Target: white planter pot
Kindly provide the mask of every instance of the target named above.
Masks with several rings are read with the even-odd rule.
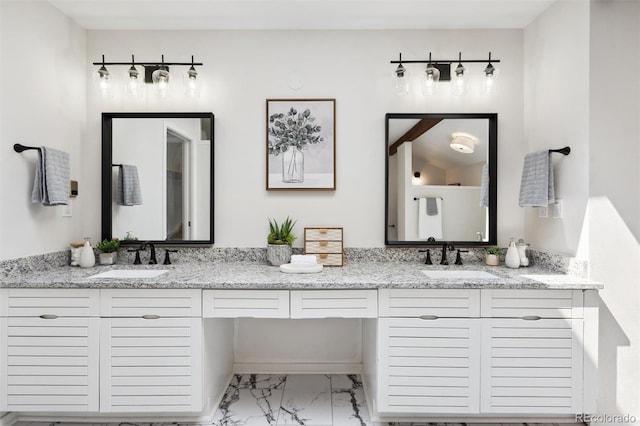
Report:
[[[111,253],[100,253],[99,256],[99,263],[102,265],[111,265],[116,263],[117,257],[117,252],[113,252]]]
[[[290,245],[275,245],[269,244],[267,248],[267,259],[273,266],[277,266],[288,263],[290,262],[292,249]]]
[[[486,254],[485,263],[490,266],[498,266],[499,264],[499,256],[494,254]]]

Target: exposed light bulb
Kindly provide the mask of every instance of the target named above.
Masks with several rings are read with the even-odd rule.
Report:
[[[455,95],[461,95],[464,93],[466,86],[466,80],[464,74],[465,69],[460,63],[455,70],[455,76],[453,80],[453,90]]]
[[[397,96],[402,96],[407,94],[409,90],[408,74],[404,66],[400,63],[394,72],[395,76],[394,81],[395,86],[394,89],[394,94]]]
[[[106,97],[110,94],[111,84],[111,74],[107,69],[104,64],[104,56],[103,58],[103,64],[97,72],[97,86],[102,96]]]
[[[432,95],[436,93],[438,88],[438,82],[440,78],[440,74],[439,70],[429,63],[425,71],[422,87],[423,94],[427,96]]]
[[[159,68],[152,73],[152,79],[157,92],[160,97],[166,97],[167,95],[169,83],[170,75],[167,67],[162,64]]]
[[[137,98],[141,96],[143,88],[140,79],[139,72],[133,64],[126,73],[125,86],[125,90],[128,95],[132,97]]]
[[[168,93],[169,83],[170,78],[169,69],[164,63],[164,55],[162,55],[161,65],[152,73],[152,81],[157,92],[160,97],[162,98],[166,97]]]
[[[195,98],[199,97],[200,93],[200,86],[198,78],[198,74],[193,64],[185,74],[184,85],[184,89],[186,94],[190,97]],[[193,55],[192,57],[192,65],[193,63]]]
[[[491,63],[491,53],[489,53],[489,62],[487,66],[484,71],[485,76],[483,84],[483,92],[487,95],[494,93],[496,89],[496,83],[497,71],[495,67]]]

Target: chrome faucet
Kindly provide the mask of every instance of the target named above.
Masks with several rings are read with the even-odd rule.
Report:
[[[451,251],[455,250],[455,247],[449,242],[444,242],[442,247],[441,260],[440,265],[449,265],[447,257],[447,248]]]
[[[155,264],[159,263],[157,262],[155,246],[153,243],[149,242],[145,242],[141,245],[139,250],[146,250],[147,246],[151,247],[150,248],[150,255],[149,264]]]

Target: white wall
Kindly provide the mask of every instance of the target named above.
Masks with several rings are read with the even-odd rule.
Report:
[[[95,187],[95,179],[85,179],[83,163],[86,152],[86,32],[48,3],[40,1],[1,1],[0,6],[0,55],[2,62],[0,84],[0,196],[3,206],[0,212],[0,260],[61,250],[68,247],[70,241],[81,240],[84,235],[92,236],[94,244],[98,236],[99,208],[99,187]],[[17,142],[31,146],[47,146],[69,152],[71,163],[71,179],[78,180],[80,195],[72,201],[73,214],[71,218],[61,217],[62,206],[46,207],[30,202],[37,155],[34,150],[16,154],[11,147]],[[84,227],[83,217],[92,216],[92,227]],[[92,173],[99,176],[99,169],[92,163]]]
[[[571,145],[571,156],[557,159],[555,168],[558,197],[564,199],[565,220],[537,219],[535,209],[527,208],[525,235],[534,247],[575,255],[589,259],[590,277],[606,285],[601,292],[599,346],[598,414],[640,416],[640,322],[637,317],[640,310],[640,249],[639,245],[640,223],[640,88],[637,71],[640,64],[640,2],[621,0],[605,1],[597,0],[592,2],[558,1],[525,30],[525,135],[528,150]]]
[[[591,2],[590,101],[589,170],[589,238],[591,278],[605,283],[605,289],[601,291],[599,387],[599,412],[624,415],[632,413],[640,423],[640,263],[640,128],[640,80],[637,75],[640,64],[640,3],[635,1],[598,1]],[[603,78],[601,71],[603,64],[615,64],[611,74]]]
[[[588,169],[589,155],[589,2],[577,1],[558,1],[551,6],[524,30],[524,127],[527,152],[571,146],[571,154],[567,157],[553,153],[556,190],[556,197],[563,200],[565,219],[538,218],[538,208],[526,207],[521,209],[526,212],[525,238],[533,247],[573,255],[578,254],[578,247],[585,218],[589,183]],[[523,156],[510,159],[522,171]],[[504,136],[499,134],[499,147],[504,146]],[[518,184],[521,176],[517,176]]]
[[[88,62],[98,60],[103,53],[108,60],[123,60],[133,53],[138,60],[157,60],[161,54],[173,61],[188,60],[192,54],[206,65],[199,71],[206,85],[198,102],[189,104],[180,98],[167,102],[154,99],[141,106],[118,98],[102,101],[91,87],[88,94],[88,121],[90,154],[86,157],[87,170],[97,170],[100,163],[100,112],[105,111],[145,110],[212,111],[216,116],[215,225],[216,247],[264,247],[268,226],[267,217],[283,218],[288,215],[296,219],[297,246],[301,246],[304,226],[344,226],[346,247],[379,247],[384,245],[384,113],[392,112],[499,112],[499,198],[499,235],[503,237],[522,235],[523,215],[517,204],[519,168],[507,159],[523,157],[522,102],[522,30],[498,30],[493,31],[179,31],[88,31]],[[336,98],[336,124],[337,188],[336,192],[265,192],[265,154],[265,98]],[[438,57],[451,57],[462,51],[465,56],[484,58],[491,50],[494,57],[502,58],[500,90],[492,101],[481,98],[479,87],[462,99],[454,99],[446,89],[430,100],[418,92],[397,99],[392,92],[393,65],[388,63],[402,51],[403,57],[424,58],[429,49]],[[299,90],[290,89],[286,81],[293,71],[302,74],[305,85]],[[95,191],[93,203],[99,204],[99,174],[93,173],[87,182]],[[99,231],[99,217],[96,213],[87,224],[86,231],[96,237]],[[484,63],[468,66],[478,85]],[[416,83],[421,67],[412,68],[412,83]],[[96,67],[87,66],[87,73],[95,72]]]

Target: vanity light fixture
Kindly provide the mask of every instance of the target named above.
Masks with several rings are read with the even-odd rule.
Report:
[[[94,65],[101,65],[97,72],[97,84],[98,88],[103,96],[107,96],[110,94],[111,84],[111,76],[110,72],[106,69],[104,55],[102,55],[102,63],[94,63]]]
[[[466,88],[466,82],[464,74],[466,69],[462,64],[461,53],[460,51],[459,54],[458,64],[455,70],[455,77],[453,81],[453,93],[456,95],[463,95]]]
[[[440,73],[439,69],[434,66],[431,59],[431,52],[429,52],[429,60],[425,72],[423,82],[423,95],[430,95],[434,94],[437,90],[438,85],[437,84],[440,79]]]
[[[136,62],[135,58],[132,54],[131,61],[127,62],[105,62],[104,55],[102,55],[102,61],[92,63],[96,66],[100,66],[97,73],[98,86],[102,94],[106,96],[109,92],[112,80],[112,76],[105,66],[128,66],[129,68],[125,76],[126,80],[125,91],[132,96],[139,96],[143,90],[142,79],[142,73],[137,70],[136,66],[140,66],[144,67],[144,83],[154,84],[158,94],[162,97],[167,95],[169,88],[170,77],[169,66],[189,66],[188,70],[185,75],[185,93],[190,96],[197,96],[199,93],[199,82],[198,73],[195,68],[204,64],[200,62],[194,62],[194,56],[191,57],[191,62],[165,62],[163,54],[160,62]]]
[[[402,56],[400,52],[399,57],[398,65],[394,72],[395,76],[394,81],[395,86],[394,89],[394,94],[397,96],[402,96],[408,93],[409,88],[408,79],[408,74],[405,67],[402,64]]]
[[[157,92],[160,97],[166,97],[169,83],[170,75],[168,66],[165,65],[164,60],[164,55],[161,55],[162,61],[159,67],[152,72],[152,80]]]
[[[483,83],[483,89],[484,93],[488,95],[492,94],[495,90],[496,79],[497,69],[493,66],[491,56],[491,52],[489,52],[489,58],[488,63],[484,70],[485,77]]]
[[[200,86],[199,81],[197,78],[198,74],[194,66],[194,57],[192,54],[191,61],[191,66],[187,71],[185,75],[184,87],[186,95],[193,98],[199,97],[200,91]]]
[[[139,76],[139,72],[135,66],[135,59],[133,54],[132,59],[131,66],[128,70],[126,74],[126,78],[125,89],[127,94],[132,97],[137,98],[142,94],[142,85]]]
[[[478,138],[466,133],[456,132],[451,135],[452,139],[450,145],[451,148],[456,151],[461,153],[470,154],[474,152],[475,146],[479,141]]]
[[[448,82],[452,80],[452,90],[454,94],[463,94],[467,86],[467,70],[463,64],[468,63],[487,63],[486,59],[463,59],[460,51],[457,59],[433,59],[430,52],[427,60],[402,60],[401,53],[399,60],[391,60],[390,64],[399,64],[395,71],[396,77],[396,94],[398,94],[398,86],[399,80],[405,79],[408,72],[404,65],[409,64],[426,64],[427,66],[423,76],[422,89],[423,95],[432,95],[438,91],[439,82]],[[493,64],[501,61],[490,57],[492,53],[489,53],[488,65],[484,69],[485,80],[484,82],[485,94],[495,90],[495,78],[497,74],[497,70]],[[453,77],[451,67],[453,63],[457,63],[457,67],[453,71]],[[406,86],[402,86],[407,93],[408,89],[408,82]]]

